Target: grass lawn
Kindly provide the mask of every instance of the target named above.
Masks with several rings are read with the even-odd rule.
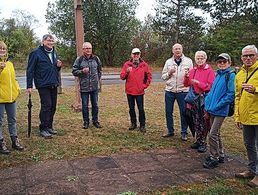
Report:
[[[160,137],[165,130],[164,95],[164,83],[154,83],[146,90],[145,101],[146,123],[147,133],[144,135],[137,131],[128,132],[128,128],[130,124],[129,120],[127,100],[124,91],[124,85],[104,85],[100,94],[99,103],[100,122],[104,127],[100,129],[93,128],[91,123],[89,130],[82,129],[82,112],[76,113],[70,108],[75,98],[74,88],[67,88],[63,89],[63,94],[58,96],[58,103],[54,126],[60,134],[49,141],[38,136],[39,112],[39,98],[36,90],[33,91],[32,124],[32,134],[31,138],[27,138],[27,94],[24,89],[17,101],[17,115],[18,135],[25,148],[25,152],[18,152],[14,151],[8,156],[0,155],[0,168],[36,163],[48,160],[70,159],[87,156],[106,155],[114,153],[121,153],[141,151],[174,147],[184,148],[189,146],[194,140],[192,138],[185,142],[180,141],[180,129],[178,109],[175,105],[175,125],[176,133],[175,138],[169,140],[165,140]],[[250,193],[254,192],[244,184],[248,181],[241,181],[233,179],[229,180],[218,180],[210,186],[203,184],[189,185],[156,190],[149,193],[156,194],[180,194],[188,192],[193,192],[193,194],[199,194],[202,192],[207,192],[204,194],[213,194],[212,190],[230,194],[242,194],[246,192]],[[246,158],[242,135],[241,131],[235,128],[233,118],[227,118],[224,123],[221,132],[225,146],[226,152],[245,158]],[[10,148],[10,140],[7,131],[7,126],[5,120],[4,133],[8,147]],[[235,189],[240,191],[233,191]]]

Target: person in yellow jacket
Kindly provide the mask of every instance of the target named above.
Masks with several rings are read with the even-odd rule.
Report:
[[[7,48],[6,44],[2,41],[0,41],[0,153],[3,154],[8,154],[11,152],[7,149],[3,136],[3,125],[4,111],[6,111],[8,123],[8,127],[12,143],[12,148],[16,150],[21,151],[24,149],[23,146],[21,146],[17,137],[16,120],[16,100],[19,94],[20,90],[19,84],[18,83],[16,79],[15,72],[13,65],[7,58],[8,54],[7,52]]]
[[[241,58],[243,65],[240,70],[236,76],[235,83],[235,120],[236,124],[239,129],[243,128],[243,133],[244,143],[247,151],[248,161],[248,170],[234,175],[238,178],[254,178],[247,184],[253,187],[258,187],[258,60],[258,53],[257,48],[253,45],[248,45],[242,49],[242,53]]]

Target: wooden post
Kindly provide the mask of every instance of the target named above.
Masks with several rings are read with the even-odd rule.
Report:
[[[84,36],[83,17],[83,13],[82,0],[74,0],[75,19],[75,23],[76,41],[76,45],[77,57],[82,55],[82,47],[84,40]],[[77,77],[75,77],[75,101],[73,105],[72,106],[74,110],[78,112],[82,110],[82,106],[80,93],[79,84],[79,78]]]

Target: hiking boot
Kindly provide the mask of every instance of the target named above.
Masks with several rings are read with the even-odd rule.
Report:
[[[164,134],[160,137],[166,138],[175,136],[174,135],[174,133],[165,133],[167,134]]]
[[[184,134],[181,136],[181,140],[186,141],[187,141],[187,136],[188,135]]]
[[[57,131],[51,128],[47,129],[47,130],[50,134],[55,135],[57,134]]]
[[[88,129],[89,127],[89,123],[85,122],[84,121],[83,128],[84,129]]]
[[[237,178],[252,178],[256,175],[254,173],[249,170],[239,173],[236,173],[235,176]]]
[[[198,142],[194,142],[196,143],[193,143],[190,147],[193,149],[198,149],[200,145]]]
[[[12,148],[19,151],[23,151],[24,149],[24,147],[20,144],[19,140],[16,136],[12,136],[11,138],[12,142]]]
[[[252,180],[247,183],[250,187],[257,188],[258,186],[258,176],[255,176]]]
[[[198,148],[198,152],[201,153],[205,153],[207,151],[207,147],[204,143],[202,146],[201,144]]]
[[[146,129],[145,126],[141,126],[140,128],[140,132],[145,133],[146,133]]]
[[[138,126],[134,123],[132,123],[128,130],[131,130],[129,131],[136,129],[137,127]]]
[[[93,121],[93,125],[97,128],[102,128],[102,127],[98,121],[94,122]]]
[[[11,153],[10,152],[7,148],[5,143],[4,140],[0,140],[0,153],[3,154],[7,155]]]
[[[52,135],[46,130],[41,130],[40,132],[40,136],[44,137],[46,139],[51,139],[52,137]]]
[[[219,162],[220,163],[224,163],[225,161],[225,157],[219,157],[218,163]]]
[[[206,161],[203,163],[203,167],[208,169],[212,169],[218,166],[219,163],[218,160],[215,160],[210,158],[210,160]]]

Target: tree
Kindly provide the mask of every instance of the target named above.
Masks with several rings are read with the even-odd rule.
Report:
[[[163,38],[163,42],[171,48],[171,45],[178,42],[184,45],[184,49],[187,51],[194,51],[202,45],[200,39],[204,33],[204,21],[202,17],[194,15],[194,8],[200,8],[206,0],[197,1],[191,0],[157,0],[158,6],[155,10],[156,10],[156,17],[153,21],[153,25],[156,30]]]
[[[21,10],[14,10],[10,19],[1,19],[0,22],[0,38],[5,41],[8,46],[8,50],[10,55],[15,56],[14,61],[19,60],[24,63],[24,61],[27,56],[36,45],[35,44],[37,40],[35,36],[34,29],[36,26],[38,22],[33,15],[28,14]]]
[[[83,0],[83,5],[84,17],[85,41],[91,41],[96,52],[101,58],[106,66],[120,65],[124,61],[124,56],[128,56],[129,52],[128,52],[131,48],[131,40],[138,28],[140,23],[135,19],[135,11],[138,0]],[[74,31],[73,4],[73,0],[57,0],[55,3],[49,4],[46,17],[48,22],[50,23],[50,29],[58,38],[62,44],[74,46],[75,42]]]

